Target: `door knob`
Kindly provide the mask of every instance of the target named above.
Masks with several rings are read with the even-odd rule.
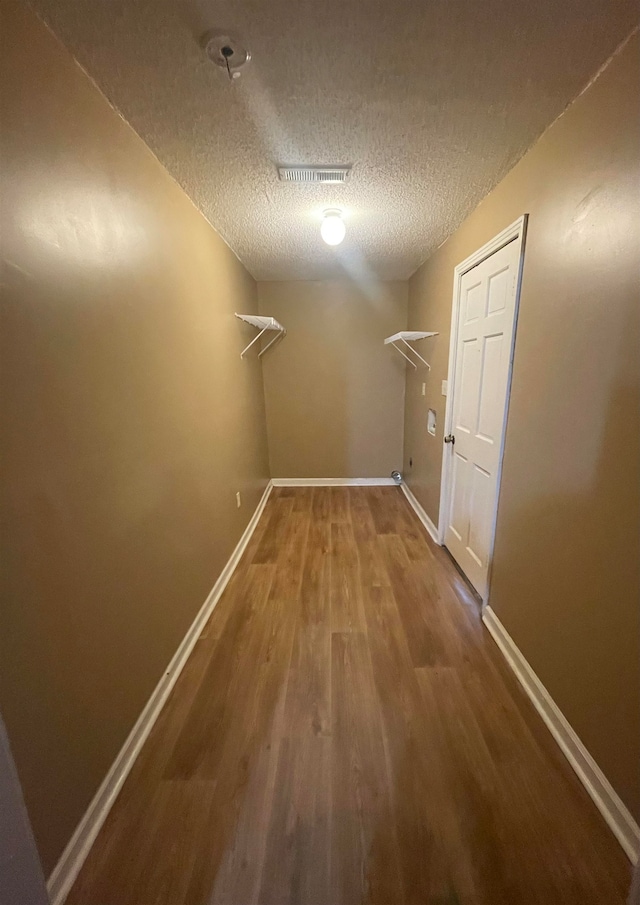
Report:
[[[453,434],[449,434],[444,437],[444,442],[447,443],[455,444],[455,437]]]

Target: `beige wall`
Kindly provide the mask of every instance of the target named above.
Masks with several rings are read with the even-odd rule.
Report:
[[[271,469],[273,477],[388,477],[393,469],[400,469],[402,460],[404,361],[395,351],[382,343],[385,337],[407,327],[407,283],[374,283],[363,286],[346,280],[338,281],[259,283],[260,314],[274,316],[287,328],[287,336],[263,357],[263,366]]]
[[[419,397],[419,378],[409,373],[406,397],[405,466],[410,485],[433,520],[437,522],[445,399],[440,394],[441,380],[446,377],[454,266],[526,211],[530,213],[490,597],[491,605],[626,804],[640,818],[639,583],[639,424],[640,212],[638,202],[639,95],[637,35],[465,222],[410,281],[409,329],[439,330],[426,398]],[[436,407],[439,418],[437,439],[428,436],[424,427],[427,406]]]
[[[4,2],[2,62],[2,360],[3,432],[3,582],[0,621],[0,701],[45,870],[50,871],[241,535],[269,479],[261,368],[254,357],[239,361],[245,337],[233,310],[257,311],[256,284],[159,163],[32,13]],[[235,490],[243,491],[243,508],[236,509]]]

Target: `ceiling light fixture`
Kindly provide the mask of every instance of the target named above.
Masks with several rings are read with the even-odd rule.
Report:
[[[345,224],[342,218],[342,212],[338,209],[325,209],[320,232],[325,243],[331,246],[338,246],[343,240],[346,233],[346,229]]]

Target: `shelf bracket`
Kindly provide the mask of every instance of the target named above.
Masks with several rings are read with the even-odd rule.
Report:
[[[276,334],[273,338],[266,346],[266,347],[259,352],[258,357],[262,357],[266,353],[269,348],[285,336],[286,336],[286,330],[282,330]]]
[[[410,345],[403,337],[399,340],[403,342],[406,347],[430,370],[431,368],[430,364],[419,354],[417,350]],[[407,356],[395,343],[393,343],[394,347],[411,363],[413,367],[417,370],[417,366],[414,361]]]
[[[417,365],[413,361],[413,360],[406,355],[404,351],[397,346],[395,342],[391,344],[406,360],[414,369],[417,369]]]
[[[245,355],[249,350],[262,336],[266,332],[267,328],[263,328],[245,348],[240,355],[242,360],[245,356]],[[263,353],[261,352],[258,354],[260,355]],[[268,344],[271,345],[271,343]]]
[[[285,328],[272,317],[268,317],[257,315],[248,315],[236,313],[236,317],[259,330],[257,334],[243,350],[240,354],[242,360],[247,353],[262,337],[267,331],[276,332],[276,334],[266,347],[259,352],[258,357],[262,357],[265,353],[275,342],[286,334]]]
[[[411,353],[430,371],[431,367],[427,360],[409,343],[430,337],[437,336],[437,332],[413,331],[401,331],[383,340],[387,344],[391,344],[416,371],[418,366],[415,360],[400,347],[399,343],[402,343],[406,350]]]

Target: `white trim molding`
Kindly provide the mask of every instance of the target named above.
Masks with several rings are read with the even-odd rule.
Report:
[[[294,487],[299,486],[303,487],[326,486],[383,486],[394,485],[395,481],[390,477],[382,477],[378,478],[272,478],[272,485],[275,487]]]
[[[52,905],[63,905],[66,898],[120,790],[201,633],[230,579],[257,525],[273,486],[270,480],[262,497],[236,547],[195,619],[174,655],[76,829],[49,878],[47,888]]]
[[[437,528],[415,496],[407,485],[403,482],[402,489],[408,501],[431,537],[436,544],[443,545]]]
[[[608,780],[517,646],[491,607],[487,606],[483,611],[482,620],[528,696],[570,764],[632,863],[637,863],[640,851],[640,828]]]

